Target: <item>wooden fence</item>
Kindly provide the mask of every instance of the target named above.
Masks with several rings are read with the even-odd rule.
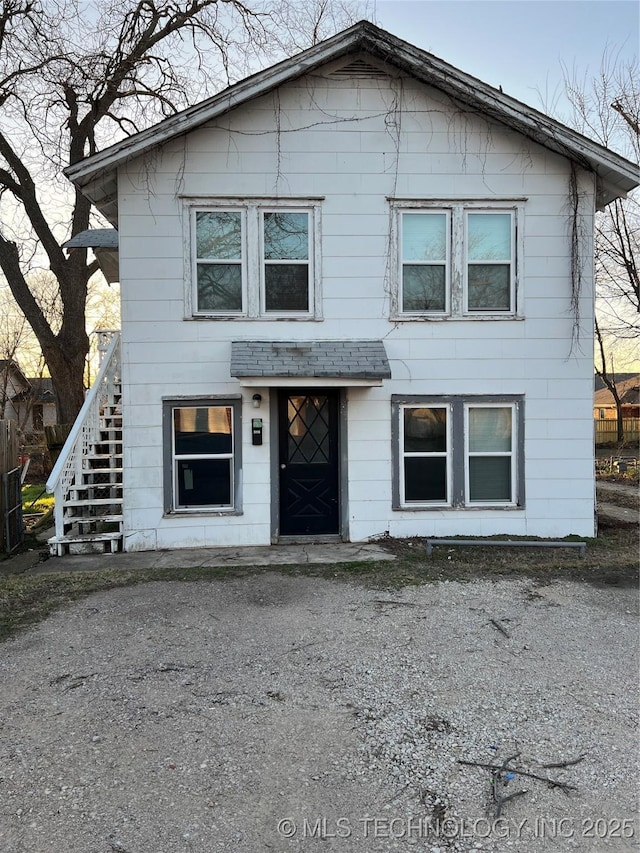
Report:
[[[617,443],[617,419],[595,419],[595,445],[601,445],[611,443]],[[623,422],[624,440],[626,444],[630,446],[635,443],[637,445],[640,439],[640,419],[636,418],[624,418]]]
[[[24,534],[22,511],[18,431],[16,422],[11,420],[0,420],[0,552],[10,553],[24,540]]]

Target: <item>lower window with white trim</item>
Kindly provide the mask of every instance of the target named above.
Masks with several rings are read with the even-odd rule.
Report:
[[[208,399],[164,400],[165,512],[233,511],[238,509],[238,473],[240,469],[240,399]]]
[[[512,508],[524,506],[524,401],[522,396],[509,395],[491,396],[407,396],[393,395],[392,400],[393,470],[393,509],[433,509],[485,507]]]

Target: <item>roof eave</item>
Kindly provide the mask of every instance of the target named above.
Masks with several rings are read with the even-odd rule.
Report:
[[[66,169],[65,173],[115,225],[117,221],[117,167],[122,163],[183,134],[212,119],[344,55],[364,51],[408,73],[417,79],[440,90],[482,114],[519,132],[541,145],[598,174],[598,206],[604,206],[617,197],[624,196],[640,184],[640,172],[638,166],[553,119],[426,52],[382,30],[369,22],[363,21],[329,39],[235,84],[222,92],[96,154]]]

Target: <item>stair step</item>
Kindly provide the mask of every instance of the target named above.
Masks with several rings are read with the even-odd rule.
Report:
[[[100,501],[106,501],[110,502],[116,500],[122,501],[122,487],[114,485],[105,485],[101,487],[95,486],[79,486],[71,487],[68,494],[68,498],[64,503],[69,506],[71,501],[80,500],[86,500],[91,504]]]
[[[64,523],[63,528],[63,536],[98,536],[104,533],[115,534],[117,533],[122,534],[122,522],[113,522],[113,526],[106,527],[106,524],[112,525],[112,522],[100,522],[100,529],[95,525],[88,522],[83,524],[77,523],[75,518]]]
[[[91,489],[122,488],[122,478],[114,480],[112,479],[94,481],[87,481],[80,483],[76,483],[68,488],[71,490],[76,489],[84,490]],[[110,476],[117,477],[110,469],[105,468],[103,469],[96,469],[86,470],[82,472],[82,477],[105,477]]]
[[[69,487],[69,493],[80,491],[102,491],[111,489],[114,490],[122,489],[122,482],[100,482],[98,483],[94,483],[76,484]]]
[[[82,541],[93,540],[97,541],[102,540],[111,540],[119,538],[120,534],[115,531],[114,532],[110,532],[95,534],[88,534],[81,536],[65,536],[59,537],[55,536],[49,539],[48,542],[75,541]]]
[[[85,520],[82,524],[80,519],[68,519],[63,526],[63,535],[68,537],[71,536],[98,536],[104,533],[115,534],[117,533],[122,534],[122,522],[112,521],[101,522],[98,524],[94,524],[89,520]]]
[[[65,524],[73,524],[84,525],[94,523],[121,523],[123,519],[123,514],[103,514],[105,515],[87,516],[65,516],[64,521]]]
[[[112,553],[121,550],[122,534],[118,532],[82,535],[54,536],[48,540],[49,549],[52,556],[63,556],[67,554],[100,553]]]
[[[123,453],[103,454],[95,454],[85,455],[84,461],[89,462],[105,462],[109,463],[113,460],[118,459],[122,460],[123,456]]]
[[[64,500],[64,506],[67,507],[96,506],[107,506],[111,505],[118,506],[122,506],[122,497],[113,497],[109,498],[79,499]]]

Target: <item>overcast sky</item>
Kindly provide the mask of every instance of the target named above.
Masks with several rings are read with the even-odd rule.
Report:
[[[372,0],[376,21],[383,28],[495,87],[502,86],[504,92],[543,111],[556,113],[563,80],[562,62],[581,76],[597,74],[604,53],[608,50],[629,61],[638,59],[640,35],[640,4],[634,0],[484,0]]]

